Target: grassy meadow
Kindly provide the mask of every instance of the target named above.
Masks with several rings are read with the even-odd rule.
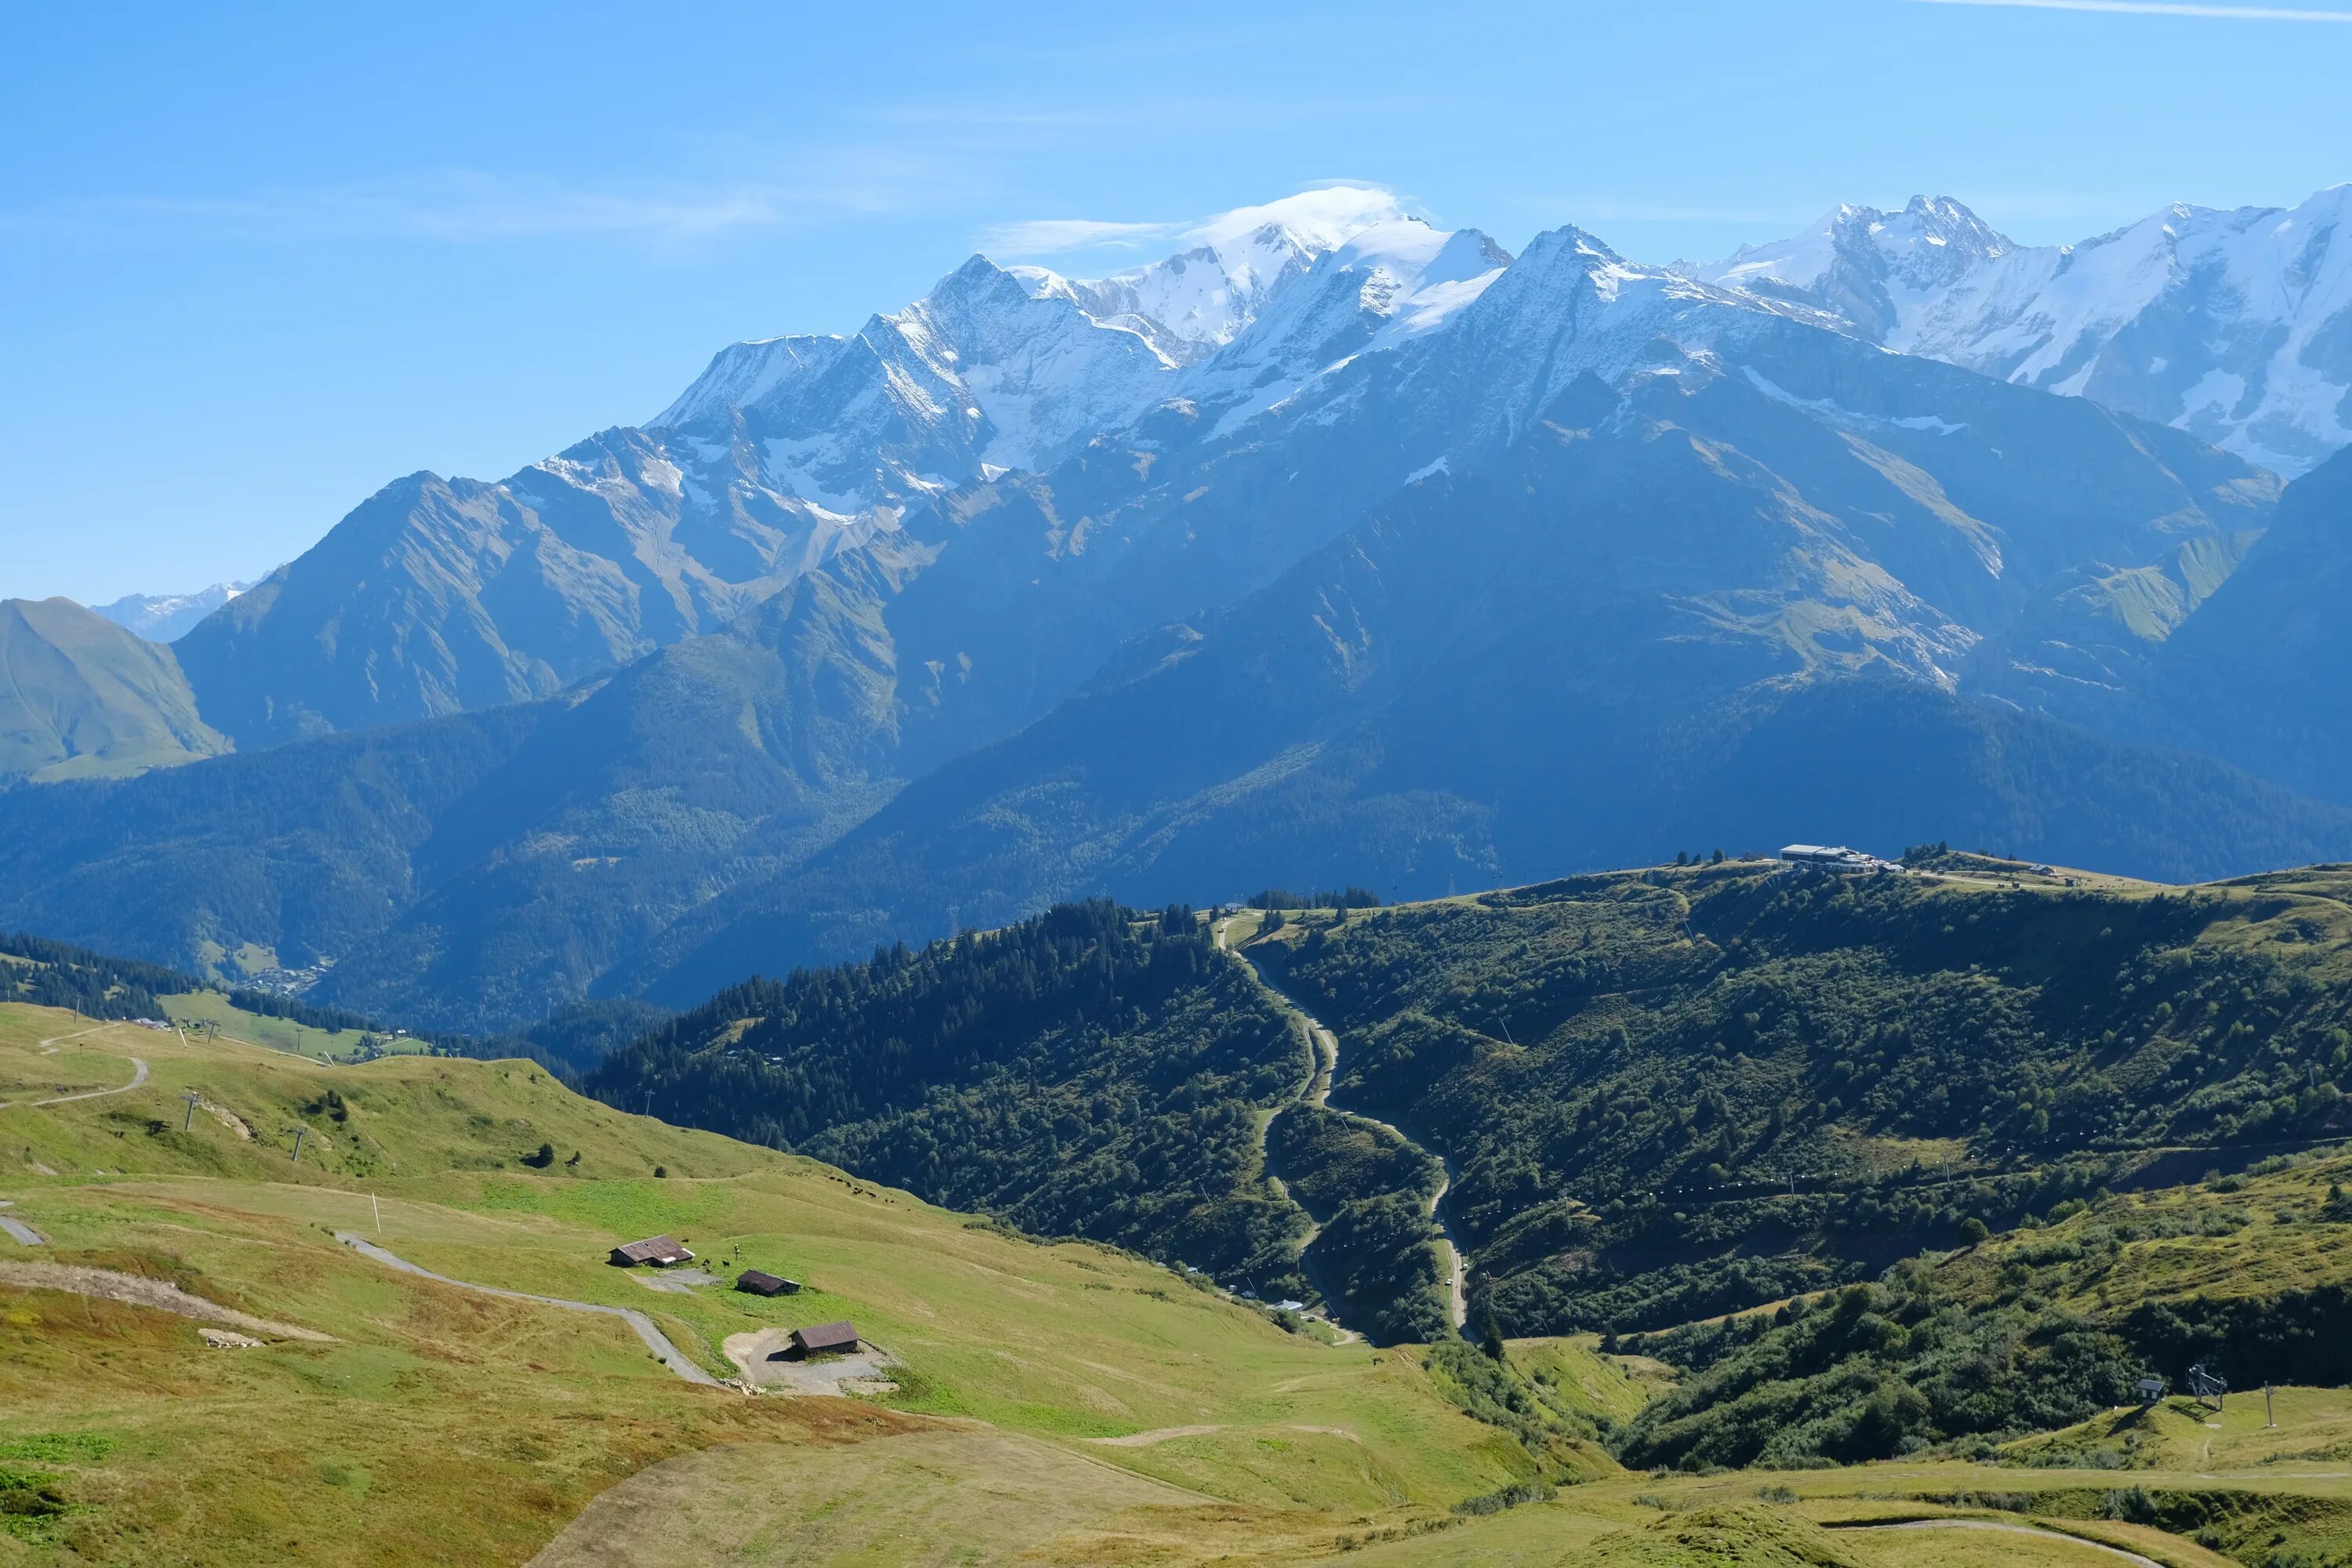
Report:
[[[425,1047],[408,1037],[370,1036],[367,1031],[353,1029],[326,1029],[236,1008],[221,992],[197,991],[162,997],[168,1017],[191,1032],[208,1025],[221,1037],[322,1060],[350,1060],[370,1038],[382,1054],[419,1054]]]
[[[5,1468],[53,1488],[66,1506],[0,1530],[0,1561],[522,1562],[604,1488],[659,1461],[739,1441],[806,1454],[871,1436],[974,1432],[1033,1446],[1167,1506],[1235,1517],[1245,1531],[1290,1542],[1326,1530],[1327,1517],[1418,1515],[1510,1482],[1528,1467],[1512,1442],[1447,1405],[1410,1354],[1320,1343],[1154,1265],[1091,1244],[1040,1245],[807,1162],[617,1112],[569,1094],[534,1065],[404,1058],[339,1068],[113,1025],[75,1042],[92,1056],[121,1051],[100,1083],[127,1082],[129,1055],[150,1062],[150,1082],[122,1095],[0,1112],[0,1194],[50,1245],[0,1245],[0,1440],[31,1455]],[[723,1375],[722,1340],[752,1328],[847,1316],[907,1365],[900,1394],[882,1402],[771,1397],[690,1388],[660,1369],[621,1323],[475,1294],[396,1273],[336,1243],[336,1229],[379,1237],[383,1247],[448,1277],[646,1310],[696,1361]],[[170,1280],[210,1300],[333,1335],[334,1343],[209,1351],[186,1319],[9,1281],[8,1264],[82,1263]],[[662,1229],[683,1237],[709,1263],[776,1268],[811,1284],[801,1297],[762,1300],[712,1285],[673,1294],[604,1261],[614,1243]],[[69,1016],[0,1008],[0,1072],[30,1073]],[[415,1533],[382,1531],[382,1488],[433,1521]],[[545,1142],[557,1156],[544,1172],[522,1163]],[[290,1156],[296,1125],[310,1128],[299,1164]]]
[[[0,1563],[1071,1563],[1338,1561],[1360,1564],[1780,1563],[1888,1568],[2114,1563],[2094,1538],[2177,1568],[2311,1561],[2352,1546],[2352,1397],[2337,1390],[2284,1389],[2273,1429],[2242,1394],[2217,1418],[2160,1405],[2120,1472],[2124,1414],[2011,1447],[1988,1464],[1923,1460],[1788,1472],[1626,1473],[1595,1454],[1580,1484],[1545,1487],[1518,1441],[1457,1408],[1420,1348],[1324,1343],[1156,1265],[1096,1244],[1039,1242],[804,1160],[628,1115],[571,1094],[533,1064],[398,1057],[347,1067],[12,1005],[1,1009],[0,1194],[47,1245],[0,1241]],[[903,1363],[898,1393],[873,1399],[770,1396],[690,1386],[663,1370],[620,1321],[470,1292],[391,1270],[337,1243],[340,1229],[454,1279],[645,1310],[694,1361],[725,1377],[724,1339],[752,1329],[846,1316]],[[1597,1418],[1629,1420],[1674,1374],[1581,1335],[1510,1342],[1507,1370]],[[216,1302],[332,1338],[212,1350],[187,1318],[29,1283],[28,1263],[85,1264],[169,1282]],[[684,1237],[715,1274],[755,1265],[808,1282],[801,1297],[762,1300],[714,1285],[667,1291],[604,1261],[613,1244],[661,1230]],[[2199,1186],[2127,1202],[2242,1206],[2290,1239],[2322,1166],[2307,1165],[2215,1194]],[[2187,1287],[2228,1279],[2239,1232],[2141,1242],[2124,1263]],[[132,1055],[151,1068],[141,1088],[46,1107],[23,1102],[16,1087],[85,1091],[129,1083]],[[2000,1268],[2003,1248],[2047,1245],[2063,1226],[1991,1242],[1957,1268]],[[1961,1526],[1864,1528],[1945,1518],[2028,1527],[2027,1535]],[[2324,1274],[2315,1234],[2294,1269]]]

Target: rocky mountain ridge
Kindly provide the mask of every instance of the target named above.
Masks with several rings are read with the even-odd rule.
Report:
[[[1790,239],[1745,247],[1719,263],[1677,265],[1686,276],[1762,298],[1819,306],[1868,341],[2066,395],[2079,395],[2186,430],[2290,479],[2352,443],[2352,184],[2320,191],[2298,206],[2217,209],[2177,204],[2121,229],[2070,246],[2018,246],[1951,197],[1916,197],[1899,213],[1843,205]]]

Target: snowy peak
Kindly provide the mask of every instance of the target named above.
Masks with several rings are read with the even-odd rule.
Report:
[[[161,595],[131,595],[93,609],[95,614],[123,627],[149,642],[172,643],[215,610],[251,588],[251,582],[225,582],[188,594]]]
[[[1252,246],[1283,244],[1314,254],[1335,248],[1365,230],[1412,216],[1394,194],[1380,187],[1338,184],[1313,189],[1260,205],[1234,209],[1202,226],[1199,236],[1223,253],[1238,240]]]
[[[1383,189],[1341,185],[1309,191],[1283,200],[1229,212],[1185,235],[1186,247],[1156,263],[1098,279],[1065,279],[1040,268],[1024,268],[1038,288],[1060,289],[1098,320],[1127,325],[1151,339],[1175,363],[1192,363],[1236,339],[1256,318],[1278,287],[1311,268],[1317,260],[1372,231],[1406,223],[1435,234]]]
[[[2081,395],[2187,429],[2284,475],[2295,476],[2352,441],[2352,185],[2335,186],[2293,209],[2169,206],[2127,226],[2070,247],[2020,247],[1949,197],[1916,198],[1898,215],[1844,205],[1790,239],[1745,247],[1723,262],[1678,268],[1686,276],[1767,299],[1801,301],[1832,312],[1852,331],[1891,349],[1934,357],[2062,395]]]
[[[1902,326],[1906,309],[1924,295],[1957,285],[1975,268],[2015,250],[2014,244],[1953,197],[1922,195],[1895,214],[1853,204],[1836,207],[1790,239],[1743,247],[1726,262],[1677,265],[1676,271],[1709,284],[1829,309],[1883,342]]]
[[[653,427],[676,427],[726,416],[730,410],[757,404],[781,386],[821,372],[840,352],[844,340],[834,336],[792,336],[735,343],[719,352],[704,373],[676,401],[648,423]]]
[[[1039,467],[1168,397],[1172,372],[1216,360],[1246,361],[1256,374],[1276,362],[1297,376],[1360,347],[1381,326],[1409,307],[1426,329],[1475,293],[1509,258],[1484,235],[1450,236],[1407,214],[1387,191],[1337,185],[1223,215],[1183,236],[1183,247],[1160,261],[1106,279],[1075,279],[1039,267],[1003,268],[976,254],[904,310],[874,317],[850,337],[783,337],[730,346],[655,422],[655,428],[748,440],[765,455],[758,482],[836,515],[895,513],[915,498],[1010,469]]]

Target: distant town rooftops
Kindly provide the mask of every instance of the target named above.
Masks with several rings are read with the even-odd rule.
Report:
[[[1846,847],[1803,844],[1790,844],[1781,849],[1778,858],[1785,863],[1825,867],[1836,868],[1870,870],[1900,868],[1896,864]]]
[[[692,1260],[696,1255],[675,1239],[665,1235],[644,1239],[614,1248],[611,1257],[614,1263],[625,1267],[645,1264],[659,1266]]]

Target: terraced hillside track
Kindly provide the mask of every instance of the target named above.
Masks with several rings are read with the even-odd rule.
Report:
[[[58,1047],[63,1044],[113,1026],[110,1023],[98,1023],[85,1028],[64,1035],[44,1038],[37,1042],[37,1048],[43,1054],[55,1054]]]
[[[683,1381],[703,1386],[720,1386],[718,1381],[681,1352],[643,1312],[614,1306],[583,1302],[455,1279],[426,1269],[352,1233],[337,1230],[336,1239],[364,1256],[393,1268],[436,1282],[488,1295],[528,1301],[566,1310],[617,1317],[625,1321],[660,1362]]]
[[[2016,1534],[2067,1542],[2095,1552],[2105,1554],[2141,1568],[2167,1568],[2163,1563],[2126,1549],[2078,1536],[2022,1524],[1972,1519],[1929,1519],[1832,1528],[1870,1532],[1933,1530],[1963,1530]]]
[[[20,1101],[0,1101],[0,1111],[15,1103],[37,1107],[57,1105],[125,1093],[142,1087],[149,1080],[150,1069],[147,1060],[131,1055],[128,1058],[134,1071],[128,1083],[110,1088],[59,1095],[39,1100]],[[60,1044],[119,1026],[100,1025],[76,1033],[45,1039],[37,1044],[42,1054],[54,1054]]]
[[[1447,1280],[1449,1321],[1458,1331],[1467,1322],[1465,1255],[1444,1216],[1443,1204],[1454,1183],[1454,1171],[1444,1156],[1424,1147],[1391,1122],[1330,1103],[1330,1092],[1339,1069],[1339,1040],[1336,1033],[1324,1025],[1268,975],[1257,958],[1244,949],[1227,948],[1224,925],[1217,926],[1218,944],[1244,960],[1261,985],[1288,1012],[1304,1025],[1315,1047],[1318,1065],[1301,1097],[1307,1102],[1391,1132],[1409,1148],[1437,1163],[1442,1180],[1430,1199],[1430,1215],[1439,1233],[1440,1267]]]
[[[132,1078],[127,1083],[110,1088],[68,1094],[26,1102],[35,1106],[47,1106],[106,1097],[128,1092],[143,1086],[148,1080],[150,1074],[149,1064],[142,1058],[131,1056],[129,1059],[134,1070]]]

